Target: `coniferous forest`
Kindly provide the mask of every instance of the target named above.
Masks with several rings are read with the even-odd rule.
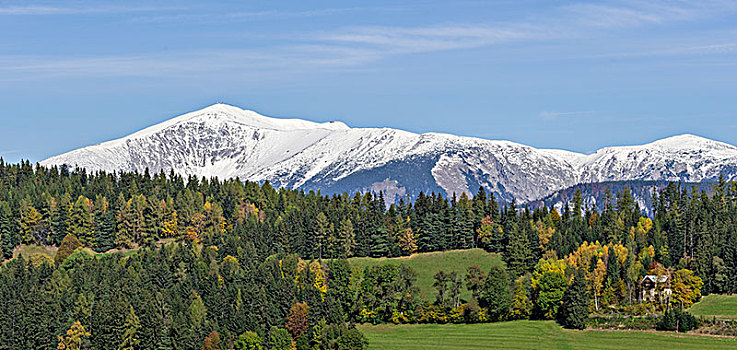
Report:
[[[471,197],[464,194],[450,198],[427,193],[386,206],[382,194],[362,193],[329,196],[237,180],[185,178],[174,174],[88,173],[81,169],[39,167],[26,162],[8,165],[0,160],[0,254],[6,261],[0,269],[0,349],[364,349],[367,339],[354,327],[354,323],[468,323],[520,319],[557,319],[569,328],[584,328],[587,315],[615,312],[636,315],[656,314],[690,306],[707,293],[737,293],[737,183],[718,181],[711,195],[673,183],[655,195],[653,217],[646,217],[629,191],[608,194],[605,202],[596,207],[585,206],[581,193],[560,210],[498,202],[481,188]],[[398,257],[415,253],[478,248],[501,255],[507,267],[469,266],[465,276],[439,271],[435,276],[436,295],[422,296],[415,284],[416,272],[404,265],[380,265],[356,272],[346,259],[352,257]],[[640,282],[647,273],[668,281],[660,286],[669,290],[653,300],[643,300]],[[24,246],[58,246],[55,258],[18,254]],[[472,292],[470,298],[461,298],[462,285]]]

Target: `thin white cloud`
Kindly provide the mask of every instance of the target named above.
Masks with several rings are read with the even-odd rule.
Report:
[[[378,50],[377,58],[402,54],[486,47],[499,44],[519,42],[531,42],[544,43],[595,36],[599,32],[650,25],[663,25],[672,22],[703,19],[720,14],[737,11],[737,5],[720,1],[705,1],[694,3],[679,1],[656,1],[622,1],[605,4],[596,4],[584,3],[559,7],[542,17],[508,23],[486,24],[452,24],[412,27],[388,26],[370,26],[345,28],[334,31],[314,34],[310,39],[337,45]],[[653,54],[682,54],[689,55],[698,53],[713,54],[729,52],[734,49],[730,44],[683,48],[676,48],[649,53],[641,51],[635,53],[640,55]]]
[[[178,9],[173,7],[127,6],[109,6],[87,7],[67,7],[39,5],[23,5],[21,6],[0,6],[0,16],[36,16],[59,15],[73,15],[92,14],[115,13],[145,12],[164,11]]]
[[[584,26],[606,28],[626,28],[647,25],[654,25],[680,21],[691,21],[698,20],[718,14],[733,11],[737,8],[734,2],[726,1],[712,1],[708,0],[698,1],[666,1],[650,0],[648,1],[623,1],[608,3],[582,3],[565,6],[562,8],[571,14],[578,23]]]
[[[295,74],[316,69],[350,67],[355,67],[378,59],[376,50],[320,45],[296,45],[294,46],[276,47],[269,50],[218,50],[184,51],[161,54],[156,53],[135,55],[85,56],[70,57],[66,56],[0,56],[0,81],[15,81],[34,78],[43,79],[55,77],[81,77],[98,78],[123,77],[186,78],[208,75],[215,77],[261,74],[271,74],[276,75]]]
[[[334,15],[360,11],[364,12],[369,11],[393,11],[397,9],[389,7],[347,7],[345,8],[327,8],[311,10],[297,11],[280,11],[274,10],[252,11],[231,11],[223,13],[215,11],[210,11],[206,9],[201,9],[197,11],[191,11],[184,13],[176,13],[146,16],[142,16],[131,18],[133,22],[150,23],[185,22],[203,24],[210,23],[237,22],[264,21],[275,20],[284,20]]]
[[[564,118],[577,117],[582,117],[589,116],[595,113],[594,111],[583,111],[565,112],[543,111],[539,115],[543,120],[552,121],[559,120]]]
[[[681,56],[685,57],[692,56],[720,56],[733,55],[737,53],[737,42],[723,43],[706,44],[702,45],[690,45],[686,43],[677,46],[673,43],[657,43],[663,47],[652,47],[637,49],[637,48],[626,51],[611,52],[591,55],[578,55],[575,59],[591,59],[614,58],[627,58],[650,57],[673,56]],[[713,40],[711,37],[709,38],[700,38],[694,39],[700,41]],[[735,62],[731,60],[728,62]]]
[[[89,76],[102,77],[120,76],[147,77],[184,76],[195,73],[212,73],[232,71],[236,74],[256,73],[260,71],[289,73],[314,69],[343,69],[349,67],[360,67],[392,56],[488,47],[510,43],[527,42],[549,44],[587,36],[596,37],[595,31],[646,25],[661,25],[670,21],[689,20],[712,14],[721,6],[723,11],[732,11],[736,6],[718,2],[708,1],[695,5],[685,2],[649,2],[629,1],[615,3],[570,5],[551,10],[544,18],[527,19],[506,23],[486,23],[468,24],[450,23],[421,26],[371,26],[347,27],[280,38],[277,44],[262,46],[257,49],[231,50],[210,49],[187,52],[145,53],[133,55],[86,56],[0,56],[0,71],[5,81],[33,77],[41,78],[58,76],[85,77]],[[607,56],[726,54],[737,52],[737,43],[720,43],[678,48],[663,48],[602,55]],[[42,14],[123,11],[119,8],[71,8],[27,6],[23,7],[0,7],[0,14]],[[235,12],[227,15],[235,18],[277,18],[281,16],[314,16],[352,10],[348,8],[292,12],[267,11],[255,12]],[[552,119],[562,117],[554,112],[542,112],[541,117]],[[596,58],[595,53],[587,58]]]
[[[549,35],[546,31],[530,25],[510,26],[466,25],[443,25],[439,26],[415,27],[360,27],[343,29],[341,32],[323,33],[313,36],[314,40],[346,45],[365,45],[379,48],[390,49],[392,53],[412,53],[471,48],[516,41],[535,39],[540,39]]]

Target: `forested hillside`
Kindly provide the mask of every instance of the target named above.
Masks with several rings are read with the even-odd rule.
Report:
[[[28,163],[6,164],[0,161],[0,237],[3,256],[9,260],[18,244],[61,245],[54,260],[38,256],[17,258],[2,265],[0,276],[0,349],[52,348],[68,342],[94,348],[194,349],[246,348],[251,343],[270,349],[286,349],[294,342],[299,349],[363,348],[366,340],[350,323],[357,322],[434,323],[457,322],[485,322],[518,318],[571,319],[574,305],[583,305],[583,312],[599,312],[604,306],[633,314],[656,312],[677,304],[689,306],[704,293],[736,293],[737,281],[737,183],[717,182],[711,195],[670,184],[654,199],[654,219],[645,217],[629,191],[607,195],[599,209],[584,206],[580,192],[561,212],[543,207],[532,210],[514,204],[501,206],[482,189],[473,198],[420,194],[416,200],[386,207],[381,194],[348,194],[328,196],[234,180],[183,178],[174,174],[102,173],[89,174],[79,169],[35,167]],[[436,299],[422,299],[416,285],[416,272],[404,265],[375,266],[353,272],[345,258],[356,256],[378,257],[478,247],[502,254],[507,267],[470,266],[465,276],[440,272],[435,276]],[[637,284],[646,273],[669,277],[673,293],[672,299],[640,304]],[[118,247],[138,253],[90,255],[84,246],[101,253]],[[460,297],[461,283],[473,292],[469,301]]]

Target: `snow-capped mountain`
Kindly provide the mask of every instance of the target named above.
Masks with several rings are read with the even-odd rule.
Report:
[[[83,167],[91,171],[143,171],[147,168],[152,172],[175,170],[178,174],[260,181],[267,180],[276,186],[321,190],[325,193],[365,191],[383,191],[389,200],[401,196],[433,191],[445,194],[473,192],[481,185],[504,200],[531,201],[580,183],[629,180],[660,180],[694,182],[716,179],[722,173],[728,180],[737,176],[737,147],[691,135],[682,135],[639,146],[605,148],[589,155],[559,150],[538,149],[509,141],[498,141],[436,133],[418,134],[390,128],[351,128],[340,122],[318,123],[303,120],[272,118],[225,104],[217,104],[169,120],[120,139],[82,148],[44,160],[41,165],[67,165]]]

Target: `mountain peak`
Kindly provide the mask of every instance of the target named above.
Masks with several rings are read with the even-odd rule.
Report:
[[[669,148],[686,149],[725,148],[734,149],[734,146],[721,142],[695,135],[686,133],[686,134],[677,135],[652,142],[650,145]]]
[[[42,165],[77,165],[92,171],[145,170],[156,172],[173,170],[183,176],[213,176],[254,181],[270,181],[273,185],[335,193],[362,191],[383,191],[388,199],[431,192],[448,194],[470,192],[481,186],[505,200],[527,201],[543,197],[554,191],[581,183],[640,180],[699,182],[712,180],[723,174],[729,179],[737,178],[737,147],[690,134],[678,135],[643,145],[605,148],[589,155],[566,151],[538,149],[508,141],[495,141],[436,133],[418,134],[387,128],[351,128],[340,122],[315,122],[299,119],[274,118],[224,103],[218,103],[175,117],[120,139],[76,150],[42,161]]]
[[[323,129],[336,131],[350,129],[345,123],[335,121],[320,123],[299,119],[288,119],[268,117],[251,110],[243,109],[239,107],[223,103],[215,103],[215,104],[170,119],[144,129],[129,136],[126,138],[136,138],[145,137],[173,126],[188,123],[202,123],[213,126],[217,125],[228,124],[238,125],[260,129],[267,129],[285,131],[294,130],[317,129]]]
[[[213,104],[194,112],[224,113],[240,113],[244,111],[242,108],[232,105],[220,102]]]

